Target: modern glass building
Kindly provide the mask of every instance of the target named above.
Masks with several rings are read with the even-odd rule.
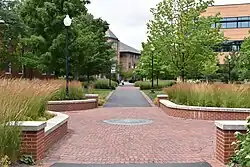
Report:
[[[208,7],[208,8],[205,13],[202,14],[202,16],[213,16],[219,13],[221,18],[220,22],[218,23],[213,24],[212,27],[217,27],[215,26],[221,25],[221,30],[224,34],[224,35],[227,39],[216,52],[218,52],[218,56],[220,64],[224,64],[224,59],[226,55],[233,51],[239,51],[243,42],[245,38],[249,36],[250,24],[250,3],[246,3],[242,4],[237,4],[217,5]]]

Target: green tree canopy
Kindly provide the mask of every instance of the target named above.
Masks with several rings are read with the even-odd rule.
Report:
[[[161,56],[167,62],[170,69],[176,76],[181,76],[183,81],[185,77],[189,72],[194,71],[201,71],[204,67],[203,63],[207,62],[207,61],[211,62],[215,59],[214,48],[220,44],[224,39],[223,34],[220,33],[219,27],[213,28],[210,26],[219,20],[218,16],[212,17],[204,17],[200,15],[207,9],[208,5],[210,5],[214,2],[212,0],[206,1],[201,0],[197,2],[198,1],[192,0],[164,0],[158,4],[156,9],[152,9],[151,11],[154,17],[148,24],[148,39],[153,45]],[[216,61],[212,62],[216,64]]]

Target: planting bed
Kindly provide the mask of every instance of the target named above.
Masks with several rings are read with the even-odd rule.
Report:
[[[160,100],[160,107],[162,108],[164,112],[170,116],[183,118],[188,119],[207,120],[246,120],[249,115],[250,117],[250,109],[242,108],[230,108],[210,107],[201,107],[193,106],[179,105],[167,100]]]

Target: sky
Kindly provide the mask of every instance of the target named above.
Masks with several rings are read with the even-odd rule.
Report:
[[[155,8],[157,3],[158,3],[162,0],[90,0],[91,4],[87,6],[89,12],[93,14],[97,18],[101,18],[109,23],[111,31],[117,36],[120,41],[141,51],[141,43],[147,39],[147,29],[146,25],[148,21],[152,18],[150,11],[151,8]],[[228,4],[245,3],[250,2],[250,0],[215,0],[215,5]]]

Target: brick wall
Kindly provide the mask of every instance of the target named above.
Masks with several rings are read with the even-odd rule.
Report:
[[[230,157],[233,155],[235,147],[232,144],[232,142],[236,141],[235,134],[236,130],[223,130],[217,127],[216,132],[216,159],[223,163],[224,164],[228,164],[229,160],[230,162]],[[246,133],[246,131],[245,131],[239,131],[237,132]]]
[[[207,120],[246,120],[249,115],[250,117],[250,113],[244,112],[236,112],[210,111],[196,111],[180,109],[176,109],[170,108],[164,105],[165,104],[160,104],[160,106],[163,110],[164,112],[170,116],[183,118],[188,119]]]
[[[51,111],[59,112],[72,111],[86,110],[91,109],[97,108],[98,104],[97,101],[92,101],[90,102],[74,103],[68,103],[48,104],[48,110]]]
[[[65,135],[67,134],[68,130],[68,123],[66,120],[66,122],[59,126],[54,129],[54,130],[47,134],[46,135],[45,130],[44,128],[39,130],[40,131],[23,131],[21,137],[21,153],[25,155],[32,155],[35,161],[39,161],[43,159],[45,154],[45,151],[49,149],[53,144],[59,140]]]
[[[66,122],[60,126],[56,129],[50,133],[48,134],[46,134],[45,139],[45,150],[48,150],[53,144],[59,140],[65,135],[67,134],[68,130],[68,122]]]
[[[23,154],[32,155],[33,158],[37,161],[42,160],[44,156],[45,146],[45,134],[44,129],[39,130],[41,131],[27,131],[22,133],[21,148],[22,155]]]

